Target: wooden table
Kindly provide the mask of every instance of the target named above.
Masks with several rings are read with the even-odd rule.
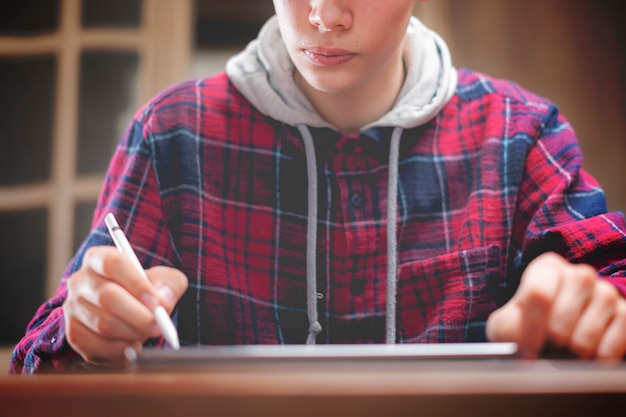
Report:
[[[587,416],[626,415],[626,364],[609,364],[567,361],[458,360],[454,361],[359,361],[228,363],[130,370],[113,373],[20,376],[0,376],[0,417],[32,415],[43,416],[284,416],[459,416],[542,416],[546,415]]]

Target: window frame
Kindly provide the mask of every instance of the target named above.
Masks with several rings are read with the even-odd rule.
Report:
[[[191,59],[193,26],[192,22],[193,0],[141,0],[141,19],[139,27],[84,28],[81,23],[81,0],[62,0],[60,4],[59,23],[57,30],[50,33],[27,36],[0,36],[0,56],[25,56],[45,54],[55,54],[57,61],[52,140],[51,171],[48,181],[0,187],[0,211],[24,211],[36,208],[46,208],[48,212],[47,234],[46,285],[45,293],[48,298],[56,294],[63,272],[74,253],[75,206],[80,203],[95,203],[101,190],[104,174],[79,174],[76,168],[78,141],[78,110],[81,51],[99,49],[136,51],[139,57],[137,83],[139,104],[143,103],[163,88],[185,78],[188,73]]]

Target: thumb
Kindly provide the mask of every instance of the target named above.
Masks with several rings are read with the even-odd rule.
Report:
[[[155,288],[161,304],[170,314],[179,300],[182,296],[188,287],[188,279],[181,271],[174,268],[162,266],[158,266],[145,271]]]

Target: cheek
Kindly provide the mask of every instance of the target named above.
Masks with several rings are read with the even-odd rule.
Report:
[[[296,22],[304,17],[307,17],[308,2],[304,2],[300,0],[274,0],[274,8],[276,15],[279,17],[279,21],[283,24],[296,25]]]
[[[377,22],[379,30],[375,32],[377,35],[370,34],[370,44],[375,45],[380,48],[386,48],[391,55],[392,52],[388,49],[395,49],[401,44],[406,34],[406,30],[411,14],[406,11],[405,9],[391,13],[388,11],[381,10],[378,18],[372,21]]]
[[[280,31],[284,41],[288,48],[292,47],[297,44],[306,24],[308,24],[308,16],[302,12],[303,8],[302,6],[291,6],[289,0],[275,0],[275,10],[278,20]]]
[[[363,57],[371,62],[369,64],[377,66],[383,65],[398,54],[403,42],[406,32],[399,29],[397,20],[394,23],[395,27],[391,26],[388,27],[389,30],[385,32],[385,36],[380,35],[381,32],[372,33],[372,31],[364,31],[361,39],[361,43],[366,49],[368,53]]]

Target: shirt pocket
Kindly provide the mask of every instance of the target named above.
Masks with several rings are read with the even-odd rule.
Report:
[[[497,298],[501,277],[501,255],[499,245],[491,245],[449,253],[418,261],[404,263],[399,266],[397,305],[398,332],[401,342],[411,343],[424,342],[478,342],[486,340],[485,325],[488,315],[497,308]]]

